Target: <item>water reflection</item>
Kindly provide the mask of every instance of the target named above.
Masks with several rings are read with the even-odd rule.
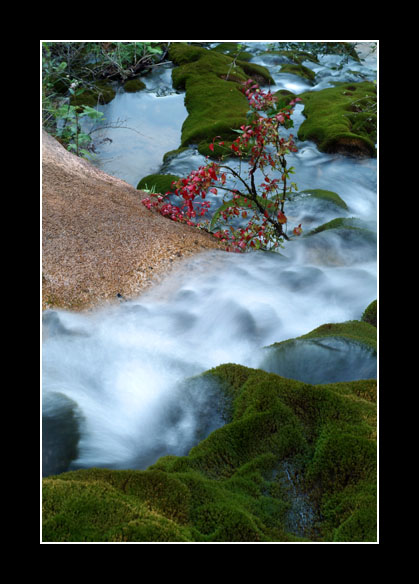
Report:
[[[146,175],[158,172],[161,165],[164,154],[179,147],[182,123],[187,116],[187,111],[184,105],[184,94],[174,92],[171,83],[171,68],[160,68],[150,77],[144,77],[147,89],[134,93],[129,93],[120,88],[112,102],[97,108],[105,114],[104,125],[118,126],[96,130],[93,134],[96,155],[92,163],[109,174],[122,179],[136,187],[140,179]]]

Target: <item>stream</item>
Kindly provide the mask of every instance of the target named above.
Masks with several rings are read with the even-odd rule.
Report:
[[[324,189],[338,193],[347,205],[346,209],[312,196],[297,197],[286,210],[291,225],[302,223],[305,232],[337,217],[356,218],[363,230],[334,229],[286,243],[280,253],[258,252],[230,254],[219,251],[204,252],[182,263],[177,271],[140,297],[88,313],[49,309],[43,313],[43,348],[42,353],[43,477],[72,469],[94,467],[145,469],[164,454],[184,455],[204,437],[225,422],[213,406],[215,388],[203,381],[194,383],[194,391],[185,391],[183,381],[224,362],[259,368],[266,362],[266,345],[300,336],[323,324],[360,319],[365,308],[377,297],[377,180],[377,159],[360,159],[321,153],[313,142],[295,142],[299,151],[289,156],[299,190]],[[125,120],[126,127],[96,131],[96,159],[93,164],[135,186],[142,177],[155,172],[185,175],[205,162],[194,146],[163,164],[163,154],[179,147],[181,127],[187,114],[183,94],[172,90],[171,67],[169,63],[143,79],[147,90],[129,94],[119,89],[114,100],[101,108],[108,121]],[[297,347],[287,364],[290,377],[313,383],[355,380],[360,374],[375,377],[376,357],[356,346],[326,343]],[[281,65],[261,54],[263,43],[253,43],[254,62],[268,66],[276,84],[271,90],[289,89],[298,94],[309,89],[314,91],[332,86],[333,81],[358,81],[376,78],[375,56],[358,63],[351,59],[342,65],[336,56],[324,55],[319,64],[303,62],[317,73],[318,85],[312,86],[296,76],[278,72]],[[293,135],[303,120],[302,106],[295,107]]]

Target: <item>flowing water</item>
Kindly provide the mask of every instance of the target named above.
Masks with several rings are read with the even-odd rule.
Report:
[[[320,153],[313,143],[301,142],[291,160],[299,189],[324,189],[337,192],[347,205],[347,210],[309,196],[296,198],[286,211],[291,224],[302,223],[305,232],[336,217],[356,217],[365,230],[344,230],[334,229],[287,243],[280,253],[254,252],[240,255],[214,251],[202,253],[187,261],[162,283],[136,299],[85,314],[60,310],[46,311],[43,316],[43,475],[84,467],[145,468],[164,454],[184,455],[203,437],[225,422],[215,406],[216,388],[201,378],[186,387],[183,381],[225,362],[270,369],[264,347],[275,342],[295,338],[323,324],[358,319],[368,304],[377,297],[376,248],[376,161]],[[138,130],[153,137],[150,141],[130,130],[114,129],[113,142],[106,143],[96,164],[133,184],[150,172],[158,171],[183,175],[202,164],[202,158],[193,147],[162,166],[162,153],[179,146],[181,124],[186,115],[182,96],[170,90],[170,67],[147,79],[147,91],[132,95],[121,91],[105,110],[122,107]],[[375,356],[363,354],[359,347],[332,341],[296,347],[293,359],[285,359],[289,376],[313,383],[374,376]],[[335,71],[322,62],[321,83],[327,84]],[[277,86],[290,84],[289,76],[283,77],[271,66]],[[344,80],[355,65],[354,61],[339,71]],[[303,120],[300,106],[295,113],[295,127]]]

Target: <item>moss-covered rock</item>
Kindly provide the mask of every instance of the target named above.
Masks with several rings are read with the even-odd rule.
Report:
[[[361,320],[374,326],[375,327],[377,327],[377,300],[373,300],[368,306],[365,310],[362,316]]]
[[[351,381],[376,377],[377,360],[376,355],[376,329],[367,323],[358,321],[350,321],[343,323],[336,323],[326,324],[300,337],[276,343],[266,348],[266,356],[260,367],[266,370],[287,377],[314,384]]]
[[[295,193],[293,196],[295,197],[301,195],[312,197],[326,201],[338,206],[346,210],[348,209],[347,205],[345,202],[337,193],[330,191],[322,189],[308,189]]]
[[[147,190],[153,193],[158,193],[164,195],[169,192],[174,192],[172,184],[175,181],[179,180],[179,176],[168,174],[152,174],[144,177],[140,180],[137,186],[137,189],[142,190]]]
[[[376,242],[376,234],[368,228],[368,224],[356,217],[338,217],[315,228],[305,235],[306,237],[330,230],[344,230],[355,231],[359,234],[372,241]]]
[[[233,62],[232,58],[221,53],[183,43],[172,43],[170,48],[169,57],[176,66],[172,72],[173,86],[177,89],[182,89],[186,90],[185,105],[189,114],[182,127],[181,142],[182,147],[192,144],[197,144],[200,153],[206,155],[213,154],[208,147],[216,136],[221,136],[218,141],[223,140],[227,145],[236,139],[238,135],[233,131],[246,122],[246,115],[249,108],[247,99],[241,90],[241,84],[251,77],[258,81],[263,80],[267,83],[273,81],[266,68],[242,61]]]
[[[116,93],[111,83],[105,80],[100,80],[95,82],[93,89],[86,89],[81,93],[77,95],[73,95],[70,100],[71,105],[78,106],[87,105],[91,107],[95,107],[99,104],[106,104],[113,100],[116,94]]]
[[[315,73],[310,69],[300,64],[293,63],[291,64],[285,64],[281,66],[280,73],[289,73],[303,78],[313,83],[315,79]]]
[[[376,342],[377,334],[376,329],[368,323],[360,321],[354,320],[341,323],[328,323],[320,326],[306,334],[299,337],[301,339],[308,339],[330,337],[343,337],[351,339],[374,349],[375,350],[377,346]]]
[[[249,61],[252,59],[253,55],[245,50],[246,46],[236,42],[224,42],[217,45],[213,50],[227,55],[233,58],[238,59],[242,61]]]
[[[316,54],[310,53],[306,51],[292,50],[285,50],[276,50],[266,51],[265,55],[272,56],[277,56],[280,62],[288,63],[301,64],[305,61],[309,61],[314,63],[318,63],[318,58]]]
[[[306,92],[299,95],[303,102],[305,107],[303,112],[307,119],[301,125],[298,131],[298,139],[303,140],[311,140],[315,142],[320,150],[324,152],[334,153],[334,152],[363,157],[376,157],[375,143],[377,138],[376,131],[376,87],[372,82],[349,83],[339,84],[335,87],[313,92]]]
[[[230,406],[225,425],[212,433],[183,457],[165,456],[145,471],[93,469],[74,471],[43,479],[43,541],[155,541],[239,542],[350,541],[376,541],[376,528],[375,380],[369,380],[314,386],[255,369],[226,363],[201,375],[218,384],[221,401],[228,399]]]
[[[127,92],[136,92],[145,89],[146,87],[145,83],[140,80],[141,79],[135,78],[137,79],[131,79],[125,82],[124,86],[124,90]]]
[[[283,89],[275,93],[275,96],[277,100],[277,104],[276,105],[277,109],[281,109],[289,105],[290,101],[296,98],[298,96],[292,92],[288,90]]]

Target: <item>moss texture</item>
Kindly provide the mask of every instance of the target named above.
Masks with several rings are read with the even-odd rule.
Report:
[[[347,218],[343,217],[338,217],[317,227],[306,234],[306,237],[329,230],[334,229],[339,230],[356,231],[367,240],[376,241],[376,234],[368,228],[366,223],[355,217],[351,217]]]
[[[158,193],[164,195],[169,192],[173,192],[172,182],[179,180],[179,176],[168,174],[163,175],[161,174],[152,174],[144,177],[140,180],[137,186],[137,189],[144,190],[148,190],[154,193]]]
[[[107,104],[115,97],[116,93],[111,83],[110,83],[105,80],[95,81],[95,88],[83,91],[82,93],[76,96],[72,96],[70,101],[71,105],[78,106],[87,105],[95,108],[99,104]]]
[[[288,73],[296,75],[313,83],[315,79],[315,73],[310,69],[300,64],[296,64],[285,64],[281,66],[280,73]]]
[[[373,300],[368,306],[365,310],[362,316],[361,320],[374,326],[377,327],[377,300]]]
[[[296,64],[301,64],[305,61],[310,61],[315,63],[319,63],[318,58],[315,54],[305,51],[291,50],[274,50],[272,51],[267,51],[266,54],[269,55],[276,55]]]
[[[146,87],[145,83],[141,81],[141,80],[137,78],[138,79],[131,79],[125,82],[124,86],[124,90],[127,92],[136,92],[145,89]]]
[[[343,337],[358,341],[358,342],[374,349],[378,348],[376,339],[377,335],[376,328],[366,322],[354,320],[341,323],[330,323],[322,325],[321,326],[306,334],[299,337],[301,339],[309,339],[334,336],[332,337]]]
[[[330,191],[322,189],[309,189],[301,191],[295,194],[302,195],[310,195],[313,197],[330,202],[346,210],[349,209],[348,208],[345,202],[337,193]]]
[[[301,140],[311,140],[315,142],[320,150],[326,152],[336,152],[351,155],[372,157],[376,156],[375,144],[377,139],[376,130],[376,87],[372,82],[347,83],[339,84],[335,87],[313,92],[306,92],[299,95],[303,101],[305,108],[303,112],[307,119],[300,126],[297,137]]]
[[[243,61],[238,61],[234,64],[232,58],[219,52],[183,43],[172,43],[170,48],[169,57],[176,66],[172,72],[173,86],[177,89],[182,89],[186,90],[185,105],[189,114],[182,127],[181,142],[181,148],[190,144],[197,144],[200,153],[206,155],[212,154],[208,147],[216,136],[220,136],[227,145],[236,139],[238,135],[233,131],[246,122],[246,115],[249,108],[247,100],[239,86],[250,77],[259,82],[274,83],[266,68]]]
[[[240,43],[234,42],[225,42],[217,45],[213,50],[224,54],[229,56],[246,62],[251,60],[253,56],[252,54],[246,51],[246,46],[242,44],[239,48]]]
[[[121,470],[93,469],[73,471],[43,479],[43,541],[212,542],[271,542],[326,541],[375,542],[376,537],[376,380],[364,380],[315,386],[235,364],[224,364],[190,380],[193,388],[199,379],[218,383],[219,403],[223,405],[226,424],[209,435],[183,457],[164,456],[146,470]],[[353,321],[346,323],[324,325],[303,337],[341,335],[371,343],[375,340],[375,328],[364,322]]]

